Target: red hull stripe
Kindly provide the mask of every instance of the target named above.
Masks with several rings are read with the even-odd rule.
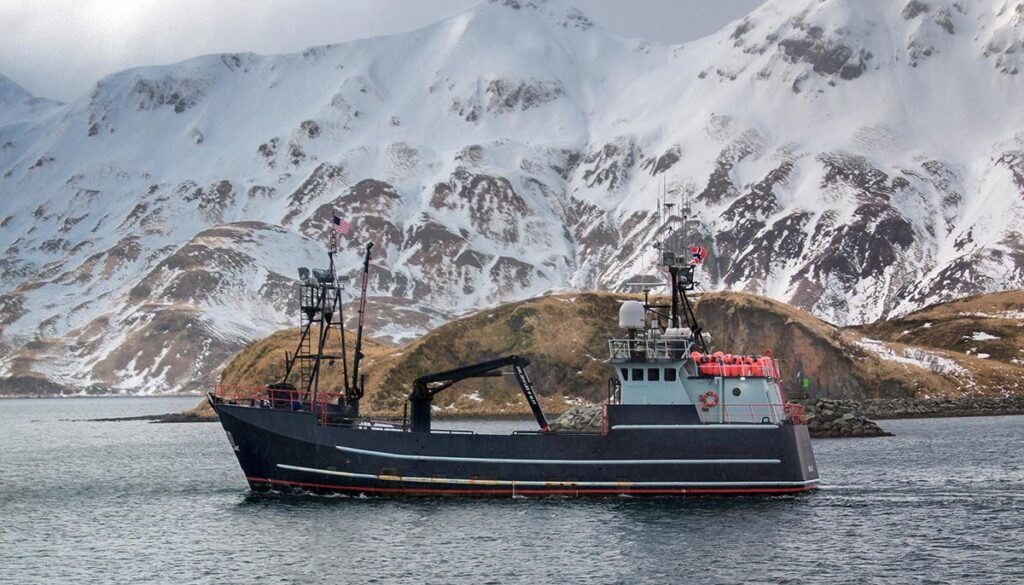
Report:
[[[514,489],[437,489],[374,487],[364,487],[281,480],[246,476],[247,482],[275,485],[354,492],[397,493],[479,495],[510,494],[535,495],[569,495],[586,494],[599,495],[622,494],[672,495],[741,494],[779,494],[796,493],[818,489],[818,484],[792,487],[736,488],[679,488],[675,489],[661,488],[588,488],[572,489],[558,488],[554,489],[518,488]]]

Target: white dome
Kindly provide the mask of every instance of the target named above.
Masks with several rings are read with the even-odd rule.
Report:
[[[645,311],[642,303],[635,301],[626,301],[621,304],[619,315],[619,327],[626,329],[643,329],[645,325]]]

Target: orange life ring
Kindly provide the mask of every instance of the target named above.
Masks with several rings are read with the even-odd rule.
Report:
[[[719,404],[719,396],[713,391],[709,391],[700,395],[700,400],[702,405],[704,409],[709,409],[714,407]]]

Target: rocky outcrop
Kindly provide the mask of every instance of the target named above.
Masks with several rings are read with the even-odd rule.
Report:
[[[571,408],[549,424],[551,430],[558,432],[598,432],[602,430],[604,418],[604,410],[602,405],[582,405]]]
[[[886,431],[860,413],[857,408],[858,403],[851,401],[817,399],[804,403],[809,433],[816,438],[867,437],[892,436],[892,434]]]

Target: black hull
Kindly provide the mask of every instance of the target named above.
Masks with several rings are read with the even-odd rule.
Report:
[[[320,493],[500,496],[533,495],[622,495],[773,494],[801,492],[818,488],[818,477],[806,425],[658,425],[644,429],[632,424],[612,425],[607,434],[542,434],[486,435],[438,432],[418,433],[317,425],[309,413],[221,404],[214,405],[252,491],[300,489]]]

